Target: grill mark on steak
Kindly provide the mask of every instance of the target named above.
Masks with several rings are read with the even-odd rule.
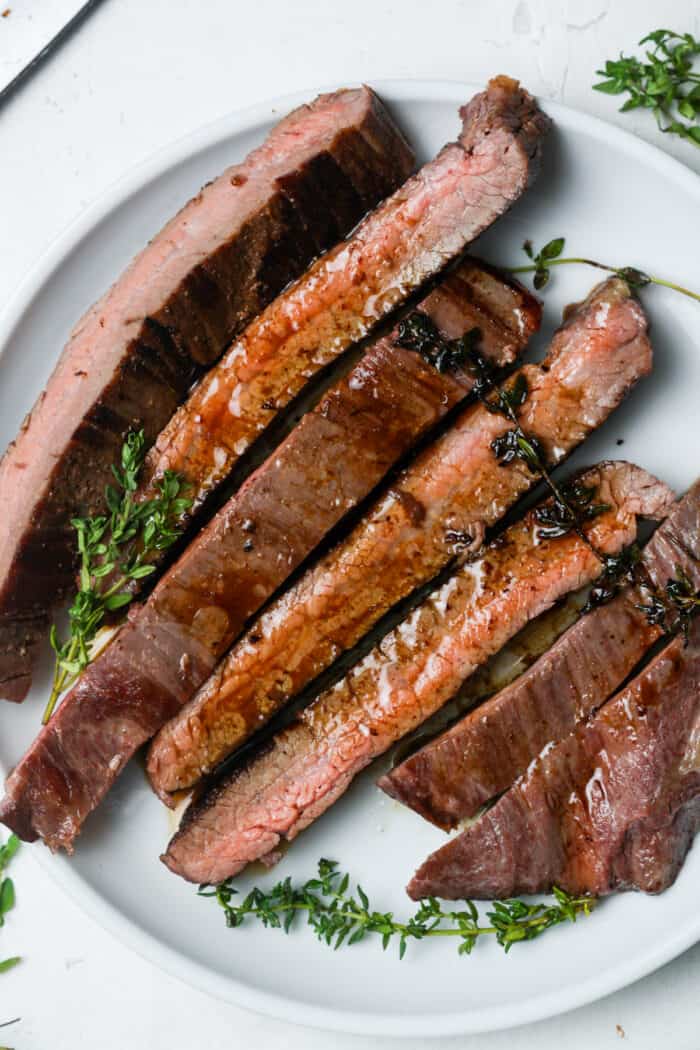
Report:
[[[490,442],[512,424],[478,404],[467,408],[441,438],[425,449],[368,511],[353,531],[262,613],[251,630],[261,638],[252,645],[250,635],[242,637],[200,692],[154,745],[148,766],[159,794],[191,786],[239,746],[285,704],[354,645],[397,603],[445,569],[461,548],[477,549],[486,532],[535,482],[535,476],[519,461],[505,469],[496,465]],[[526,365],[522,370],[531,390],[521,413],[522,426],[540,441],[551,464],[557,464],[605,419],[639,377],[651,369],[651,353],[643,311],[626,284],[615,277],[598,286],[555,335],[543,365]]]
[[[323,250],[322,246],[339,237],[343,231],[349,230],[358,209],[357,195],[351,183],[341,184],[336,172],[336,163],[330,154],[324,153],[315,158],[307,179],[300,179],[293,173],[278,179],[278,186],[298,215],[307,237],[315,243],[317,255]]]
[[[31,826],[52,845],[68,845],[85,817],[109,787],[123,764],[199,687],[250,616],[352,506],[367,495],[394,461],[470,391],[474,382],[468,373],[440,374],[419,355],[384,337],[368,350],[349,375],[338,383],[197,537],[162,580],[141,611],[133,609],[129,621],[106,651],[87,669],[8,782],[8,807],[32,813]],[[467,260],[420,304],[447,338],[455,338],[473,327],[477,302],[488,299],[478,316],[491,319],[484,332],[483,349],[497,367],[513,361],[540,322],[541,305],[520,286]],[[66,789],[56,797],[54,785],[58,777]]]
[[[217,882],[275,850],[282,838],[292,839],[337,800],[360,771],[444,704],[468,675],[512,638],[524,625],[569,592],[598,577],[602,565],[590,547],[575,532],[553,540],[538,538],[534,512],[530,512],[485,550],[481,558],[465,565],[386,637],[336,686],[323,694],[300,714],[297,720],[274,737],[270,749],[259,758],[253,757],[187,810],[183,822],[162,859],[171,870],[194,882]],[[634,539],[638,516],[663,516],[672,497],[667,487],[636,466],[611,462],[585,473],[580,480],[596,488],[600,500],[612,508],[582,527],[596,548],[612,555]]]
[[[123,362],[122,369],[133,373],[137,380],[144,379],[148,382],[153,381],[167,385],[179,398],[182,378],[189,368],[193,379],[195,372],[185,353],[176,344],[167,328],[152,317],[144,318],[142,338],[134,346],[132,354]],[[124,416],[130,414],[123,411]]]
[[[662,629],[649,623],[641,606],[650,600],[644,589],[630,584],[613,601],[590,612],[568,629],[542,657],[511,685],[477,707],[446,732],[425,745],[378,781],[383,791],[442,828],[454,828],[462,820],[474,817],[482,805],[508,789],[547,745],[564,737],[612,695],[632,672],[646,652],[663,634]],[[673,508],[643,551],[640,568],[660,591],[681,567],[697,591],[700,587],[700,481]]]
[[[362,216],[409,175],[413,161],[411,151],[377,97],[367,87],[326,95],[290,114],[272,130],[262,146],[202,190],[152,241],[77,325],[46,387],[0,464],[0,697],[21,701],[30,685],[32,664],[51,611],[71,587],[76,547],[69,519],[105,511],[105,490],[125,436],[131,428],[143,426],[148,443],[153,442],[204,368],[212,365],[235,335],[322,250],[349,233]],[[324,218],[305,252],[297,247],[284,258],[272,248],[286,237],[286,222],[298,216],[277,178],[294,174],[298,186],[319,180],[314,161],[320,156],[332,158],[323,168],[330,196],[335,192],[346,204],[337,213],[337,224]],[[16,646],[16,618],[23,622],[27,645]],[[353,155],[358,149],[367,160],[360,168]],[[318,218],[309,214],[306,224],[312,229]]]
[[[139,498],[149,498],[165,470],[175,470],[187,481],[194,504],[184,520],[188,522],[229,476],[241,458],[271,424],[269,404],[282,413],[309,381],[375,328],[380,321],[457,256],[520,197],[539,171],[541,142],[550,125],[533,100],[515,81],[499,77],[460,111],[464,126],[458,141],[448,145],[365,220],[348,240],[328,252],[261,314],[233,344],[162,431],[145,464]]]
[[[657,894],[672,885],[700,824],[700,757],[697,750],[700,727],[700,619],[691,625],[687,647],[682,636],[673,639],[639,675],[595,715],[534,762],[528,772],[474,825],[428,857],[409,884],[408,893],[415,898],[431,895],[449,898],[496,898],[549,890],[554,884],[571,893],[603,895],[618,890],[636,889]]]

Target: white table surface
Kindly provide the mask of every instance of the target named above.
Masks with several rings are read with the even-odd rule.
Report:
[[[696,0],[572,0],[437,0],[253,0],[107,0],[78,33],[0,112],[0,310],[49,243],[94,199],[140,160],[167,143],[232,110],[278,94],[346,80],[412,77],[483,80],[500,71],[518,76],[534,92],[611,120],[658,144],[700,172],[700,149],[660,136],[648,114],[618,115],[615,100],[590,90],[596,66],[660,25],[700,32],[700,12]],[[268,1050],[272,1048],[362,1050],[394,1042],[333,1035],[279,1023],[216,1001],[169,978],[112,939],[53,887],[25,847],[13,865],[19,904],[0,936],[0,955],[21,953],[26,961],[0,980],[0,1021],[19,1015],[23,1019],[0,1039],[19,1050],[71,1050],[79,1045],[100,1050],[182,1050],[186,1048]],[[700,944],[655,975],[592,1006],[546,1022],[508,1032],[453,1040],[463,1050],[596,1050],[627,1045],[635,1050],[700,1049]],[[79,6],[77,0],[2,0],[12,11],[0,21],[0,81],[8,79]],[[413,1050],[435,1046],[435,1039],[405,1042]]]

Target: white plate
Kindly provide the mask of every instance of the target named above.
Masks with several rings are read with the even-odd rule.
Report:
[[[700,939],[700,917],[694,896],[700,875],[700,847],[692,851],[675,886],[657,899],[628,895],[610,900],[578,927],[563,927],[505,957],[495,944],[480,945],[470,958],[458,958],[452,942],[413,944],[402,964],[373,939],[333,955],[301,927],[290,936],[251,927],[230,932],[214,902],[197,899],[194,889],[167,873],[157,859],[172,829],[171,819],[148,790],[140,767],[135,762],[81,835],[74,858],[53,857],[40,845],[32,851],[42,865],[93,917],[158,966],[219,997],[294,1022],[356,1032],[410,1036],[478,1032],[532,1021],[587,1003],[649,973]],[[655,149],[602,123],[551,103],[556,130],[546,147],[545,171],[533,190],[479,245],[479,252],[495,262],[520,264],[525,236],[540,245],[554,236],[566,235],[567,251],[645,268],[681,283],[700,284],[697,257],[700,181],[693,173]],[[247,153],[281,114],[315,93],[311,91],[222,120],[143,165],[61,237],[31,276],[4,319],[0,382],[0,447],[9,441],[47,378],[72,323],[104,289],[145,241],[201,184]],[[580,463],[622,454],[660,475],[681,492],[700,472],[697,394],[700,389],[699,305],[654,287],[643,294],[654,323],[656,370],[575,458]],[[418,863],[444,836],[373,788],[373,776],[364,776],[330,812],[296,842],[278,868],[279,875],[310,876],[320,856],[336,858],[360,880],[378,906],[406,914],[411,906],[401,889]],[[379,87],[424,160],[456,134],[458,106],[473,94],[474,86],[431,82],[389,82]],[[48,682],[48,658],[24,706],[1,705],[0,759],[6,769],[17,760],[37,729]],[[583,296],[596,278],[595,270],[562,267],[546,292],[545,334],[551,332],[566,302]]]

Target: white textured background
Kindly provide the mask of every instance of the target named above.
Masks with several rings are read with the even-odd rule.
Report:
[[[618,115],[615,100],[590,90],[597,66],[660,25],[700,33],[700,8],[696,0],[485,0],[252,0],[107,0],[78,33],[0,113],[0,311],[48,244],[96,197],[153,150],[226,113],[277,94],[346,80],[412,77],[482,80],[499,71],[518,76],[533,91],[618,123],[657,143],[700,172],[700,149],[659,136],[648,114]],[[69,1050],[81,1045],[96,1050],[221,1050],[239,1045],[247,1050],[324,1050],[330,1043],[341,1050],[394,1046],[393,1041],[331,1035],[273,1022],[208,998],[163,975],[102,932],[52,886],[25,848],[14,864],[19,904],[0,936],[0,956],[20,952],[27,961],[0,980],[0,1021],[20,1014],[23,1020],[0,1038],[18,1050]],[[600,1050],[629,1047],[635,1050],[700,1050],[699,946],[655,975],[595,1005],[557,1019],[505,1033],[449,1041],[462,1050]],[[78,0],[2,0],[12,12],[0,21],[0,87],[76,11]],[[436,1041],[405,1042],[410,1050],[426,1049]]]

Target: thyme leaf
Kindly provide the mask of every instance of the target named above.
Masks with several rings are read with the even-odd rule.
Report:
[[[535,475],[541,473],[542,453],[541,445],[536,438],[526,435],[522,428],[518,425],[495,438],[491,443],[491,447],[500,465],[505,466],[517,459],[522,460]]]
[[[591,520],[610,509],[610,504],[594,503],[595,488],[574,481],[562,486],[561,490],[565,501],[558,499],[535,509],[534,515],[538,525],[538,536],[544,539],[550,539],[562,537],[575,529],[576,525]]]
[[[591,590],[587,604],[583,609],[584,613],[613,599],[625,583],[638,586],[647,596],[647,603],[638,603],[634,607],[644,613],[648,623],[661,629],[664,634],[671,634],[677,628],[684,634],[687,642],[693,617],[700,608],[700,592],[696,591],[690,578],[680,565],[676,565],[674,577],[667,580],[664,590],[658,590],[648,578],[638,579],[638,570],[641,554],[639,546],[635,543],[624,549],[618,555],[605,557],[603,572]]]
[[[549,264],[561,256],[565,242],[564,238],[558,237],[545,244],[541,250],[535,253],[531,240],[526,240],[523,245],[523,249],[533,263],[534,276],[533,283],[536,290],[544,289],[550,278]]]
[[[700,610],[700,594],[696,593],[691,581],[680,565],[676,565],[676,576],[666,582],[666,596],[671,607],[675,612],[678,624],[687,641],[692,617],[695,611]]]
[[[586,613],[599,606],[610,602],[619,592],[625,582],[634,582],[635,576],[635,569],[641,557],[641,552],[638,544],[633,543],[615,555],[607,555],[603,557],[603,571],[591,589],[587,602],[582,612]]]
[[[452,372],[471,363],[480,333],[478,328],[471,329],[460,338],[453,340],[444,339],[432,319],[422,311],[416,310],[399,322],[397,333],[397,343],[401,346],[419,353],[441,373]],[[479,358],[484,367],[488,368],[483,358]]]
[[[559,237],[547,243],[538,253],[534,252],[531,240],[524,241],[523,249],[528,257],[532,260],[531,264],[509,268],[509,272],[513,274],[534,273],[533,284],[538,291],[549,283],[551,267],[565,265],[584,265],[596,268],[617,276],[624,280],[632,287],[641,288],[652,284],[668,288],[694,300],[700,302],[700,294],[671,281],[647,273],[634,266],[613,266],[589,258],[576,256],[562,257],[566,238]]]
[[[6,915],[14,908],[16,899],[13,880],[4,873],[20,846],[20,841],[16,834],[11,834],[7,840],[0,848],[0,928],[4,925]],[[21,960],[17,955],[0,960],[0,974],[8,971],[18,964]]]
[[[338,870],[337,861],[321,859],[318,864],[318,875],[296,887],[288,877],[277,883],[268,892],[255,887],[238,904],[234,902],[237,892],[230,878],[216,887],[199,886],[199,896],[214,898],[223,910],[228,928],[238,928],[250,919],[258,921],[266,928],[282,929],[288,934],[298,917],[303,915],[319,941],[337,951],[343,944],[352,945],[372,934],[380,937],[385,951],[393,939],[398,945],[399,958],[403,959],[409,940],[421,940],[427,937],[458,937],[458,955],[470,954],[481,937],[493,937],[507,953],[517,942],[533,940],[555,926],[590,914],[597,902],[590,896],[574,897],[555,887],[553,903],[529,903],[515,899],[494,902],[482,921],[475,903],[467,899],[460,910],[444,910],[436,898],[430,897],[422,900],[413,916],[404,921],[397,920],[392,912],[374,910],[361,886],[357,885],[355,894],[349,892],[350,876]]]
[[[156,496],[147,500],[134,500],[146,452],[144,431],[140,430],[129,433],[122,447],[119,464],[112,468],[115,483],[106,487],[105,496],[109,514],[72,519],[80,559],[79,588],[68,611],[69,621],[68,638],[60,639],[55,624],[50,630],[50,642],[55,654],[54,674],[51,693],[41,721],[45,724],[50,718],[59,695],[74,682],[91,660],[91,645],[107,614],[125,608],[134,597],[128,585],[156,571],[149,555],[169,548],[180,536],[179,522],[192,501],[185,496],[182,480],[173,471],[166,471],[156,484]]]
[[[492,368],[479,352],[477,347],[480,331],[472,328],[461,340],[445,341],[431,318],[419,311],[415,311],[398,325],[397,344],[419,353],[441,371],[468,366],[473,378],[473,392],[489,412],[501,415],[513,424],[512,428],[497,436],[490,445],[500,465],[505,466],[517,459],[523,461],[531,472],[543,480],[554,497],[553,505],[541,509],[543,529],[540,534],[551,539],[574,529],[579,537],[602,561],[604,557],[589,540],[581,524],[607,509],[605,505],[593,505],[583,486],[558,487],[548,470],[545,451],[536,436],[528,434],[520,424],[518,414],[529,394],[527,379],[521,371],[510,384],[497,386]],[[530,242],[526,242],[525,249],[541,268],[546,260],[554,259],[563,248],[564,240],[560,238],[549,243],[535,256]],[[577,498],[580,506],[574,505]]]
[[[700,74],[693,69],[694,60],[700,55],[700,41],[689,33],[679,34],[669,29],[658,29],[639,40],[639,46],[650,45],[643,57],[620,55],[618,59],[608,60],[603,68],[595,72],[604,79],[593,86],[595,90],[607,94],[628,96],[620,108],[623,113],[640,108],[652,110],[661,132],[676,135],[700,147]]]

